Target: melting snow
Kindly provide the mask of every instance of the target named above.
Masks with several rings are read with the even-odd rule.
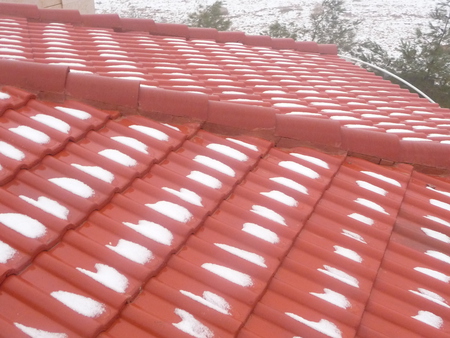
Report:
[[[369,190],[376,193],[380,195],[386,196],[387,192],[386,190],[374,185],[367,182],[358,180],[357,182],[356,180],[357,185],[364,189]]]
[[[362,258],[358,253],[352,250],[336,245],[334,245],[335,253],[343,256],[359,263],[361,263],[363,259]]]
[[[60,177],[62,178],[56,178],[48,179],[49,181],[70,192],[74,194],[84,198],[88,198],[92,197],[95,193],[95,191],[86,184],[76,179],[64,177]]]
[[[358,221],[366,224],[370,226],[372,226],[374,224],[374,220],[373,220],[370,218],[363,215],[357,213],[353,213],[353,214],[348,215],[348,217],[352,218]]]
[[[252,150],[254,151],[258,151],[258,147],[252,144],[247,143],[236,139],[231,138],[227,138],[227,140],[228,140],[235,143]]]
[[[17,252],[16,250],[7,244],[1,241],[0,242],[0,263],[3,264],[4,264],[14,256]]]
[[[435,216],[427,215],[423,217],[433,221],[444,225],[448,227],[450,227],[450,222],[444,220]]]
[[[342,271],[324,264],[324,266],[325,270],[320,268],[317,270],[319,271],[330,276],[343,282],[349,285],[360,288],[359,287],[359,281],[354,277]]]
[[[56,106],[55,108],[62,112],[63,112],[74,117],[82,120],[86,120],[92,117],[92,115],[82,110],[72,108]]]
[[[411,292],[417,295],[436,303],[440,305],[445,307],[450,308],[450,307],[447,303],[447,301],[443,297],[438,294],[423,288],[418,288],[418,291],[412,290],[408,290]]]
[[[123,222],[124,225],[132,229],[146,237],[147,237],[159,243],[166,245],[171,245],[173,238],[173,234],[169,230],[162,226],[156,223],[145,220],[140,220],[137,225],[129,222]]]
[[[174,313],[181,318],[181,322],[171,324],[180,330],[196,338],[210,338],[214,337],[214,333],[207,327],[200,322],[192,315],[186,311],[182,310],[183,309],[176,308]]]
[[[166,141],[166,143],[169,139],[169,136],[165,133],[158,130],[154,128],[144,126],[140,125],[131,125],[128,127],[134,130],[135,130],[160,141]]]
[[[51,296],[76,312],[82,315],[87,317],[94,318],[99,316],[105,312],[105,306],[101,303],[94,300],[94,299],[73,293],[64,291],[56,291],[51,293]]]
[[[450,197],[450,192],[448,192],[440,190],[437,189],[429,186],[427,186],[427,189],[429,189],[436,192],[446,196]],[[446,134],[445,136],[447,136]]]
[[[253,205],[251,210],[250,211],[255,213],[265,218],[269,219],[282,225],[286,226],[285,219],[279,214],[274,211],[263,206],[255,205]]]
[[[92,176],[111,184],[114,179],[114,175],[112,173],[105,169],[101,167],[97,166],[85,166],[78,164],[72,163],[71,165],[76,168]]]
[[[189,210],[184,207],[174,203],[166,201],[159,201],[153,204],[144,204],[148,207],[162,214],[175,220],[183,223],[187,223],[193,216],[189,211]]]
[[[209,291],[204,291],[202,297],[199,296],[187,291],[181,290],[180,291],[182,294],[198,302],[223,314],[230,315],[230,306],[228,302],[222,297],[216,294]]]
[[[153,257],[152,252],[143,246],[123,239],[119,239],[117,246],[106,245],[106,247],[117,253],[122,256],[130,260],[142,265],[150,261]]]
[[[334,338],[340,338],[342,337],[342,333],[336,325],[328,320],[322,319],[318,322],[310,321],[302,317],[292,313],[286,312],[285,313],[286,315],[303,324],[327,336]]]
[[[242,258],[250,262],[265,268],[267,268],[264,257],[261,256],[257,254],[228,245],[219,243],[214,243],[216,246],[234,255]]]
[[[359,204],[360,204],[377,211],[381,212],[385,214],[389,214],[383,209],[385,208],[382,207],[378,204],[372,201],[362,198],[358,198],[354,201]]]
[[[434,199],[430,199],[430,204],[434,205],[448,211],[449,209],[450,211],[450,204]]]
[[[283,177],[272,177],[274,178],[270,178],[270,180],[290,188],[295,190],[301,193],[308,195],[308,191],[307,188],[291,179],[290,179]]]
[[[17,213],[0,213],[0,223],[3,223],[4,225],[28,238],[39,238],[45,235],[46,231],[46,227],[38,221],[26,215]]]
[[[302,175],[306,176],[312,179],[316,179],[320,177],[320,175],[316,172],[315,171],[300,164],[292,161],[280,161],[278,165],[285,168],[298,173]]]
[[[20,195],[19,197],[29,203],[40,209],[61,219],[66,220],[70,211],[64,206],[55,201],[44,196],[41,196],[36,200],[23,195]]]
[[[0,142],[0,154],[1,154],[9,158],[13,159],[17,161],[21,161],[25,158],[25,154],[21,151],[13,146],[5,142],[1,141]]]
[[[421,230],[428,236],[446,243],[449,243],[450,245],[450,236],[449,236],[445,234],[431,229],[425,228],[422,227]]]
[[[231,177],[235,177],[235,172],[232,168],[225,164],[219,161],[206,156],[201,155],[197,155],[193,160],[199,163],[225,174]]]
[[[131,167],[137,165],[137,161],[129,156],[115,149],[105,149],[97,153],[113,161],[128,167]]]
[[[187,202],[201,207],[202,206],[202,200],[201,196],[200,196],[194,192],[184,188],[182,188],[178,191],[167,187],[162,187],[162,190],[166,191],[178,197]]]
[[[248,156],[243,153],[240,151],[225,145],[213,143],[206,145],[207,148],[215,151],[227,156],[243,162],[248,160]]]
[[[351,307],[351,304],[345,296],[341,294],[331,290],[327,288],[324,288],[324,293],[321,293],[323,294],[311,292],[309,293],[328,302],[332,304],[345,309]]]
[[[344,229],[343,228],[342,234],[345,236],[349,237],[362,243],[367,244],[367,243],[362,236],[358,234],[348,230]]]
[[[68,335],[64,333],[55,333],[42,330],[30,327],[28,327],[19,323],[14,323],[15,326],[30,337],[33,338],[68,338]]]
[[[190,171],[192,172],[188,175],[186,177],[202,184],[214,189],[219,189],[222,187],[222,183],[217,179],[214,177],[199,171]]]
[[[97,272],[93,272],[77,267],[76,269],[81,272],[92,278],[98,282],[115,291],[119,293],[124,293],[129,283],[127,278],[115,269],[107,265],[98,263],[94,265]]]
[[[440,317],[431,312],[427,311],[419,311],[417,315],[411,317],[426,324],[436,328],[439,329],[443,326],[443,319]]]
[[[431,277],[437,279],[446,283],[449,283],[450,281],[450,276],[448,276],[441,272],[426,268],[420,267],[415,267],[414,270],[418,271]]]
[[[326,169],[329,169],[329,164],[324,161],[315,157],[301,154],[295,153],[290,153],[290,155],[304,160]]]
[[[249,275],[235,270],[227,267],[211,263],[205,263],[201,265],[201,267],[213,273],[238,285],[245,287],[249,287],[253,285],[253,281]]]
[[[446,263],[450,264],[450,256],[441,252],[432,250],[428,250],[424,253],[434,258],[442,261]]]
[[[123,136],[115,136],[110,138],[117,142],[118,142],[134,149],[142,153],[147,154],[148,154],[148,146],[142,142],[134,138]]]
[[[361,173],[365,174],[378,179],[389,183],[396,186],[401,187],[401,184],[396,180],[385,176],[380,174],[368,171],[361,171]]]
[[[243,231],[261,239],[273,244],[275,244],[279,242],[279,238],[277,234],[274,232],[270,230],[253,223],[244,223],[243,226],[242,231]]]
[[[0,100],[5,100],[10,98],[12,97],[8,94],[0,91]]]
[[[55,117],[49,115],[43,114],[38,114],[30,118],[41,123],[45,125],[63,133],[68,134],[70,130],[70,125],[67,123]]]

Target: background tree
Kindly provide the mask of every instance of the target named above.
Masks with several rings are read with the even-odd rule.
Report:
[[[228,19],[227,10],[223,6],[221,1],[217,1],[212,4],[213,5],[205,6],[200,5],[197,10],[197,12],[191,13],[188,15],[188,19],[187,24],[193,27],[214,28],[220,31],[224,31],[228,30],[231,26],[232,22]]]

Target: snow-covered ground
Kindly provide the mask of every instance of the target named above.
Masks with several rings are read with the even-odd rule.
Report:
[[[367,38],[378,43],[388,50],[393,51],[399,44],[401,39],[409,38],[417,26],[425,26],[428,21],[428,15],[440,0],[346,0],[346,6],[349,18],[359,19],[363,21],[358,30],[358,39],[363,40]],[[239,30],[251,34],[259,34],[266,30],[271,23],[277,20],[286,23],[294,21],[300,24],[307,21],[311,10],[320,0],[223,0],[222,2],[227,10],[233,23],[232,30]],[[199,5],[210,5],[216,0],[130,0],[126,1],[118,0],[95,0],[96,13],[117,13],[122,17],[137,17],[150,18],[157,22],[184,23],[189,13],[195,12]]]

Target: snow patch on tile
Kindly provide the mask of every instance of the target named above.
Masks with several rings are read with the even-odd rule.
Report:
[[[438,316],[431,312],[427,311],[419,310],[417,315],[415,316],[410,316],[413,318],[435,328],[440,329],[442,328],[444,322],[442,318]]]
[[[246,148],[254,151],[258,151],[259,150],[258,147],[252,144],[239,140],[232,138],[228,138],[226,139],[232,142],[240,145]]]
[[[449,243],[450,245],[450,236],[449,236],[445,234],[431,229],[425,228],[422,227],[421,230],[428,236],[446,243]]]
[[[143,246],[133,242],[124,239],[120,239],[115,247],[111,245],[106,245],[106,247],[117,253],[122,256],[132,261],[142,265],[150,261],[153,257],[152,252]]]
[[[340,338],[342,337],[342,333],[336,325],[328,320],[322,319],[318,322],[310,321],[302,317],[292,313],[286,312],[285,313],[286,315],[303,324],[323,334],[332,338]]]
[[[334,253],[338,254],[352,260],[356,262],[361,263],[363,259],[362,258],[358,253],[350,249],[346,248],[336,245],[333,246],[335,250]]]
[[[21,161],[25,158],[25,154],[22,151],[7,143],[2,141],[0,141],[0,154],[17,161]]]
[[[448,264],[450,264],[450,256],[441,252],[433,250],[427,250],[425,253],[425,254]]]
[[[251,210],[250,211],[275,222],[285,226],[287,225],[285,221],[284,217],[272,210],[266,207],[258,205],[253,205]]]
[[[156,139],[160,141],[165,141],[166,143],[169,139],[169,136],[165,133],[154,128],[149,127],[140,125],[130,125],[129,128],[130,128],[146,135]]]
[[[214,337],[214,333],[207,327],[199,321],[191,314],[184,310],[177,308],[175,310],[175,314],[181,318],[181,322],[177,323],[173,323],[171,324],[180,330],[196,338],[210,338]]]
[[[179,191],[177,190],[166,187],[162,187],[162,190],[166,191],[176,196],[185,201],[194,205],[201,206],[199,207],[203,206],[201,196],[200,196],[194,192],[184,188],[181,188]]]
[[[61,132],[65,134],[68,134],[70,130],[70,125],[64,121],[52,116],[44,114],[38,114],[33,116],[30,118],[41,123],[49,127]]]
[[[410,292],[440,305],[447,308],[450,308],[450,307],[447,302],[443,297],[438,294],[423,288],[418,288],[418,291],[413,290],[409,290]]]
[[[64,333],[58,333],[46,331],[26,326],[22,324],[15,322],[14,325],[20,330],[30,337],[33,338],[68,338],[68,335]]]
[[[83,182],[79,180],[71,178],[63,177],[59,178],[54,178],[48,179],[49,181],[70,192],[81,197],[85,198],[89,198],[93,196],[94,196],[95,192],[93,189]]]
[[[88,270],[77,267],[76,269],[84,274],[88,276],[107,287],[119,293],[124,293],[129,285],[128,279],[124,275],[120,273],[115,269],[107,265],[98,263],[94,265],[97,272],[93,272]]]
[[[347,298],[343,295],[327,288],[324,288],[324,293],[318,293],[310,292],[311,295],[313,295],[330,303],[344,309],[351,307],[351,304]]]
[[[222,173],[231,177],[235,177],[235,172],[232,168],[225,164],[219,161],[206,156],[200,155],[198,155],[192,160],[206,166],[210,168],[218,171]]]
[[[367,190],[371,191],[380,195],[385,196],[387,195],[387,191],[384,189],[372,184],[365,181],[357,180],[356,182],[358,185],[360,187]]]
[[[439,223],[448,227],[450,227],[450,222],[444,220],[438,217],[429,215],[425,215],[427,216],[423,216],[423,217],[433,221]]]
[[[134,138],[123,136],[112,136],[111,139],[122,144],[134,149],[142,153],[147,154],[148,154],[148,146],[142,142]]]
[[[446,196],[449,197],[450,197],[450,192],[439,190],[430,186],[425,187],[428,189],[436,192]],[[444,135],[447,136],[449,135]]]
[[[213,150],[220,153],[224,155],[235,159],[239,161],[243,162],[248,160],[248,156],[243,153],[240,151],[228,146],[221,144],[213,143],[206,145],[206,148]]]
[[[218,189],[222,188],[222,184],[221,181],[216,178],[212,176],[199,171],[190,171],[192,172],[188,175],[186,177],[202,184],[209,187],[214,189]]]
[[[78,164],[73,163],[70,165],[90,175],[108,183],[112,183],[115,177],[114,176],[111,172],[101,167],[97,166],[86,166]]]
[[[273,244],[275,244],[279,243],[279,239],[278,235],[274,232],[270,230],[253,223],[244,223],[243,226],[242,231],[243,231],[254,236]]]
[[[280,161],[278,165],[282,167],[300,174],[310,178],[312,179],[316,179],[320,177],[318,173],[313,170],[293,161]]]
[[[128,167],[132,167],[137,165],[137,161],[131,157],[115,149],[105,149],[97,153],[115,162],[123,165]]]
[[[347,216],[351,218],[352,218],[358,221],[368,225],[371,226],[374,224],[374,220],[370,218],[365,216],[358,213],[353,213],[349,215]]]
[[[0,91],[0,100],[6,100],[11,98],[12,97],[8,94]]]
[[[354,201],[357,203],[362,205],[379,212],[386,214],[388,214],[384,209],[383,207],[382,207],[378,204],[372,201],[362,198],[358,198]]]
[[[319,271],[334,278],[343,282],[349,285],[359,288],[359,280],[354,277],[338,269],[331,267],[327,265],[323,265],[324,269],[319,268],[318,271]]]
[[[39,238],[45,235],[46,231],[46,227],[41,223],[35,219],[23,214],[15,213],[0,213],[0,222],[9,228],[17,232],[26,237],[34,239]]]
[[[69,213],[69,209],[55,201],[44,196],[41,196],[36,200],[23,195],[21,195],[18,197],[40,209],[61,219],[66,220]]]
[[[368,171],[361,171],[361,173],[368,175],[375,178],[386,182],[396,186],[401,187],[401,184],[396,180],[380,174]]]
[[[14,257],[14,256],[17,252],[17,251],[6,243],[0,241],[0,263],[3,264],[7,263],[7,261]]]
[[[50,142],[50,137],[46,134],[33,128],[26,126],[22,125],[15,128],[9,128],[10,131],[27,139],[33,142],[40,144],[46,144]]]
[[[283,177],[273,177],[269,179],[275,182],[292,189],[297,191],[306,195],[308,195],[308,189],[294,180]]]
[[[329,169],[329,167],[328,163],[318,158],[312,156],[295,153],[290,153],[290,155],[304,160],[309,162],[326,169]]]
[[[261,256],[255,253],[240,249],[226,244],[218,243],[214,243],[214,245],[234,255],[244,259],[250,262],[265,268],[267,268],[264,257]]]
[[[253,285],[252,279],[249,275],[235,270],[224,266],[211,263],[203,263],[201,267],[217,275],[222,278],[226,279],[231,282],[244,287],[249,287]]]
[[[282,192],[275,190],[273,190],[269,192],[260,192],[260,194],[267,197],[275,200],[288,206],[294,207],[298,206],[298,202],[295,199],[288,195]]]
[[[164,245],[171,246],[173,239],[173,234],[169,230],[162,226],[156,223],[150,221],[144,220],[140,220],[137,225],[129,222],[121,222],[126,226],[132,229],[146,237]]]
[[[230,315],[230,306],[228,302],[222,297],[216,294],[209,291],[204,291],[202,295],[203,296],[199,296],[187,291],[181,290],[180,289],[180,293],[218,312],[226,315]]]
[[[346,236],[353,239],[365,244],[367,244],[367,243],[362,236],[358,234],[348,230],[344,229],[342,231],[342,235]]]
[[[439,200],[434,199],[430,199],[429,201],[431,205],[433,205],[443,209],[447,211],[449,211],[450,209],[450,204],[443,202]]]
[[[92,115],[82,110],[72,108],[57,106],[55,108],[60,111],[64,113],[72,116],[78,119],[82,120],[86,120],[92,117]]]
[[[170,202],[166,201],[159,201],[153,204],[144,204],[148,207],[166,216],[175,220],[183,223],[187,223],[193,216],[188,209],[175,203]]]
[[[438,280],[448,283],[450,282],[450,276],[448,276],[441,272],[427,268],[419,267],[415,267],[414,270],[420,272]]]
[[[91,318],[95,318],[99,316],[105,312],[105,305],[95,300],[88,297],[65,291],[53,291],[50,295],[74,311],[84,316]]]

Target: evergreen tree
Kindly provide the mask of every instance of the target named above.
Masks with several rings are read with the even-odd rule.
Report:
[[[232,22],[228,19],[228,15],[225,13],[226,11],[222,4],[222,1],[215,1],[212,5],[208,6],[204,6],[200,5],[197,10],[197,12],[191,13],[188,15],[188,19],[187,24],[192,27],[215,28],[220,31],[224,31],[228,30],[231,26]]]

